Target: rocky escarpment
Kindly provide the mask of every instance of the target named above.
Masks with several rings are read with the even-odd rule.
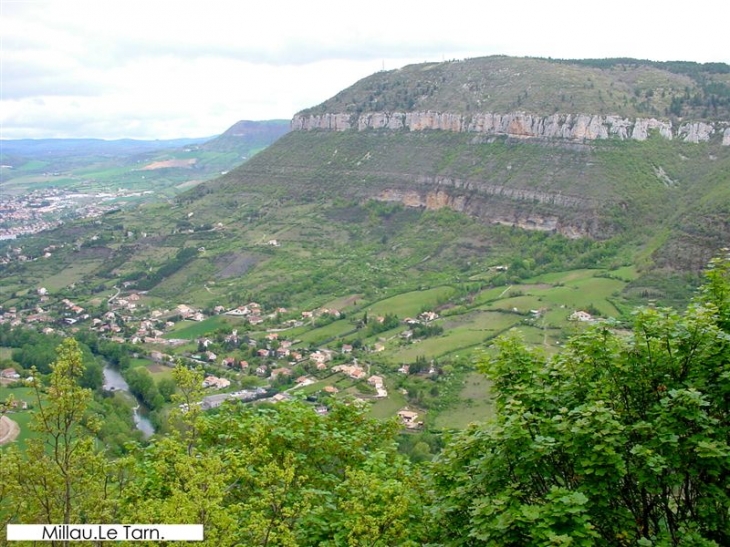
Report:
[[[469,215],[487,223],[518,227],[524,229],[558,233],[569,238],[607,236],[610,232],[609,227],[599,221],[595,212],[578,211],[575,203],[581,199],[552,194],[533,192],[522,192],[502,187],[487,187],[485,192],[475,195],[465,195],[457,190],[446,188],[408,190],[389,188],[372,197],[380,201],[397,202],[407,207],[416,207],[431,210],[446,208]],[[525,208],[514,206],[514,202],[529,200],[564,205],[569,209],[576,208],[570,215],[566,209],[556,208],[553,214],[540,213],[529,207]],[[497,201],[490,200],[490,196],[495,197]],[[512,205],[505,204],[512,200]]]
[[[612,115],[559,114],[541,116],[523,112],[514,112],[505,114],[487,113],[468,115],[454,113],[426,111],[422,112],[371,112],[354,115],[343,113],[332,113],[305,115],[295,115],[291,123],[291,130],[322,130],[337,131],[377,129],[406,130],[414,131],[435,130],[528,138],[532,137],[564,139],[578,141],[614,138],[644,141],[654,132],[667,139],[677,139],[687,142],[696,143],[719,139],[724,146],[730,146],[730,122],[686,122],[675,126],[670,120],[660,120],[653,118],[642,118],[630,119]]]

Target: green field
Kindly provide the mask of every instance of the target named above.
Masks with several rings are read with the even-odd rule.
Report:
[[[54,292],[67,287],[81,280],[86,275],[92,272],[101,265],[102,261],[80,261],[71,264],[60,272],[44,279],[43,286],[50,291]]]
[[[192,321],[179,321],[172,330],[164,335],[165,338],[172,339],[187,339],[192,340],[212,333],[222,327],[241,323],[241,319],[220,315],[211,317],[198,322]]]
[[[397,412],[407,406],[407,402],[404,396],[394,389],[388,388],[388,398],[376,399],[370,408],[369,415],[375,418],[382,419],[389,419],[396,415]]]
[[[345,335],[354,330],[355,326],[351,323],[349,319],[341,319],[319,328],[313,328],[296,336],[306,345],[312,344],[319,345],[331,340]]]
[[[408,292],[379,301],[365,308],[369,315],[378,315],[393,314],[397,316],[401,319],[408,317],[414,317],[423,311],[431,311],[438,305],[447,301],[454,292],[454,288],[450,286],[443,286],[425,290]]]
[[[434,422],[434,428],[439,429],[462,429],[472,422],[480,422],[488,419],[494,414],[493,404],[490,398],[490,384],[488,379],[482,374],[474,372],[467,375],[464,381],[464,385],[459,395],[459,400],[457,404],[439,413]]]

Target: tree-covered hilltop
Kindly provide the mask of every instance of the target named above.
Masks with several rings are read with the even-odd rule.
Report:
[[[36,437],[25,454],[13,448],[4,451],[0,472],[0,524],[15,523],[203,523],[207,545],[564,545],[721,546],[730,544],[730,256],[711,262],[702,287],[684,313],[665,308],[637,310],[631,331],[605,322],[575,336],[561,353],[549,358],[525,348],[519,340],[504,338],[497,343],[499,353],[482,367],[491,379],[498,406],[496,416],[451,437],[434,461],[418,464],[397,451],[397,424],[369,419],[355,403],[332,402],[324,415],[302,400],[275,404],[234,404],[206,413],[194,402],[200,397],[201,375],[179,365],[174,372],[181,409],[170,415],[170,433],[116,460],[92,440],[98,425],[89,413],[90,392],[79,385],[84,368],[78,343],[68,339],[61,346],[46,385],[35,384],[45,395],[36,412]]]

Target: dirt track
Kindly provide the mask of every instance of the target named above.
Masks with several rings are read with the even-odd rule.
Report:
[[[14,441],[20,433],[20,427],[16,422],[5,416],[1,416],[0,419],[0,445],[8,443]]]

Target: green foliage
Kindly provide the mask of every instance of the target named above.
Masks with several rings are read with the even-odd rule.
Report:
[[[375,319],[369,319],[367,324],[368,336],[372,336],[395,328],[399,326],[400,322],[397,316],[393,314],[387,313],[383,316],[382,321]]]
[[[139,290],[148,290],[158,285],[161,281],[177,272],[185,266],[194,260],[197,255],[197,249],[190,247],[184,247],[178,251],[175,257],[158,268],[156,272],[138,281],[136,285]]]
[[[99,428],[99,421],[89,412],[92,392],[79,386],[83,373],[82,353],[77,342],[68,338],[58,347],[58,356],[52,367],[49,385],[45,390],[37,379],[34,383],[37,401],[32,428],[41,435],[27,441],[25,453],[21,453],[14,447],[2,454],[0,498],[0,522],[39,523],[55,524],[109,522],[113,517],[112,506],[109,502],[113,490],[108,484],[112,466],[95,447],[94,434]],[[0,533],[4,534],[7,527],[3,525]]]
[[[151,375],[145,368],[138,367],[126,370],[124,376],[128,384],[130,392],[140,399],[151,411],[160,408],[165,403],[165,398],[160,392]]]
[[[406,460],[395,452],[395,425],[366,419],[361,411],[352,406],[336,405],[326,417],[319,416],[307,404],[289,403],[270,406],[231,405],[223,407],[220,412],[203,416],[183,414],[187,427],[153,444],[140,454],[133,471],[135,479],[125,491],[123,504],[128,522],[197,522],[206,525],[206,540],[211,544],[234,545],[300,545],[385,544],[414,545],[422,525],[414,525],[411,519],[418,516],[420,490],[419,479]]]
[[[653,542],[663,545],[724,545],[730,541],[730,498],[727,481],[730,474],[730,414],[727,403],[730,390],[730,333],[727,329],[730,259],[715,260],[703,290],[683,315],[668,309],[639,309],[630,336],[605,323],[573,338],[562,354],[550,359],[527,349],[513,337],[498,341],[498,355],[483,367],[493,382],[498,414],[493,422],[473,426],[449,443],[433,471],[438,500],[435,510],[448,538],[459,544],[541,545],[552,543],[591,545],[597,542],[613,545]]]

